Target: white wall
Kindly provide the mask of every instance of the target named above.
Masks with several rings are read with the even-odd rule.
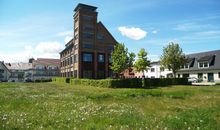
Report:
[[[162,76],[166,78],[167,78],[167,74],[173,73],[171,72],[173,71],[168,71],[170,70],[166,69],[163,71],[160,70],[161,67],[160,64],[151,64],[151,67],[148,69],[149,70],[144,72],[145,77],[152,78],[150,77],[160,78]],[[151,68],[154,68],[156,70],[153,72],[151,72]]]
[[[218,74],[220,71],[220,70],[216,70],[204,71],[206,70],[203,71],[199,70],[201,71],[197,71],[189,72],[191,71],[187,72],[184,72],[185,74],[188,73],[189,75],[189,77],[193,77],[198,78],[198,74],[201,73],[203,74],[203,81],[206,82],[208,81],[208,73],[213,73],[215,83],[216,82],[220,82],[219,74]],[[180,76],[182,77],[183,73],[182,72]]]

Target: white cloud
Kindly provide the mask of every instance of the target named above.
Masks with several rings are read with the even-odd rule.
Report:
[[[157,34],[159,32],[157,30],[153,30],[152,32],[153,34]]]
[[[41,42],[36,45],[37,46],[26,45],[23,47],[23,51],[22,51],[11,53],[0,52],[0,61],[4,60],[6,62],[28,62],[28,59],[33,57],[34,58],[55,58],[59,59],[59,52],[64,48],[62,44],[58,42]]]
[[[64,43],[68,43],[72,38],[72,36],[66,36],[64,41],[66,42]]]
[[[41,53],[59,53],[63,47],[62,46],[59,42],[41,42],[36,46],[35,51]]]
[[[134,40],[139,40],[144,38],[145,36],[146,38],[147,32],[139,28],[132,27],[130,28],[123,26],[122,27],[118,27],[118,29],[121,33],[122,35]]]
[[[64,37],[64,42],[67,43],[73,38],[73,31],[63,31],[65,32],[60,32],[55,35],[58,36]]]

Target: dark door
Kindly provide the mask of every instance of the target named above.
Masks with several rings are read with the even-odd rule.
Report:
[[[214,78],[213,73],[208,73],[208,82],[213,82],[214,80]]]

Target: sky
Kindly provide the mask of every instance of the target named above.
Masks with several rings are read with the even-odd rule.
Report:
[[[92,5],[98,7],[98,20],[102,22],[119,43],[124,43],[128,50],[137,54],[140,49],[143,48],[148,52],[148,58],[152,61],[160,60],[159,59],[162,53],[163,47],[167,46],[170,42],[180,43],[179,44],[185,54],[207,51],[217,50],[220,49],[220,0],[110,0],[29,0],[0,0],[0,61],[11,62],[28,62],[28,58],[59,58],[59,52],[64,49],[65,45],[73,36],[73,19],[74,9],[78,3],[82,3]]]

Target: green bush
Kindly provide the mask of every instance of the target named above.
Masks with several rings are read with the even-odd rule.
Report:
[[[114,88],[134,88],[141,87],[142,83],[141,84],[141,79],[103,79],[99,80],[91,79],[70,79],[70,83],[74,85],[78,85],[91,86],[101,87]]]
[[[51,81],[56,82],[63,83],[67,83],[68,80],[66,80],[70,78],[60,77],[56,77],[51,79],[53,80]]]
[[[189,84],[187,78],[159,78],[151,79],[148,78],[144,79],[144,86],[145,88],[156,87],[160,87],[172,85],[187,85]]]
[[[141,79],[136,78],[130,79],[99,79],[101,80],[93,79],[78,79],[70,78],[58,77],[52,79],[53,82],[68,83],[72,84],[73,85],[92,86],[98,87],[115,88],[140,88],[143,86],[144,88],[161,87],[172,85],[186,85],[188,84],[188,80],[185,78],[157,78],[153,79],[147,78],[143,80]]]

